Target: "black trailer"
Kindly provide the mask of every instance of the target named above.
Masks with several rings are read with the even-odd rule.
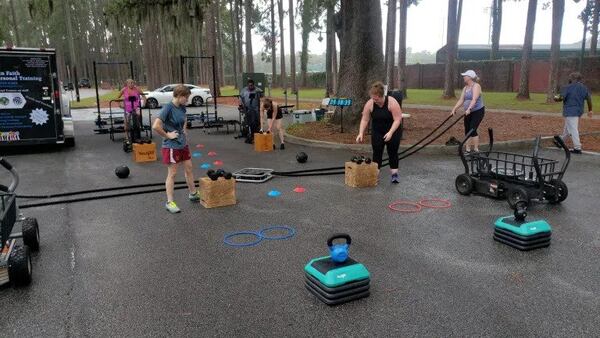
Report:
[[[56,144],[74,145],[74,138],[73,123],[70,113],[68,97],[62,95],[62,90],[57,73],[56,51],[53,49],[13,48],[0,48],[0,147],[19,145]]]
[[[456,178],[455,185],[458,192],[464,196],[473,193],[501,199],[506,198],[511,208],[515,209],[529,206],[531,200],[553,204],[562,202],[567,198],[568,190],[562,179],[570,161],[570,151],[559,136],[554,136],[555,141],[560,144],[565,154],[565,159],[561,163],[555,160],[544,158],[538,156],[541,138],[539,135],[535,140],[532,156],[503,152],[493,151],[493,129],[488,129],[490,141],[489,150],[476,153],[465,154],[462,148],[474,130],[471,130],[459,146],[458,152],[465,169],[465,173],[460,175]]]

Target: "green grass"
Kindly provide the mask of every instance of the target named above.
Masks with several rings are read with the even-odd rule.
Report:
[[[89,108],[96,107],[96,98],[94,97],[88,97],[90,98],[85,98],[80,100],[80,102],[75,101],[71,101],[71,108]],[[100,96],[100,101],[102,102],[106,101],[107,102],[113,99],[116,99],[119,93],[119,91],[115,90],[108,93]]]
[[[546,94],[534,93],[530,94],[531,100],[516,100],[516,93],[508,92],[483,92],[483,98],[486,108],[515,110],[532,111],[561,113],[562,103],[546,103]],[[408,98],[404,102],[410,104],[417,104],[443,106],[452,107],[456,102],[461,92],[456,90],[457,99],[446,100],[442,98],[442,89],[408,89]],[[600,106],[600,95],[592,95],[593,102],[593,106],[597,107]]]

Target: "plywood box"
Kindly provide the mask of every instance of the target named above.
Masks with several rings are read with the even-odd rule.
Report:
[[[254,147],[255,151],[260,152],[265,152],[272,151],[273,149],[273,135],[270,133],[254,133]]]
[[[157,157],[156,144],[153,142],[149,144],[142,144],[134,143],[132,148],[133,148],[132,154],[133,158],[133,161],[138,162],[145,162],[156,161]]]
[[[379,170],[377,164],[373,162],[369,164],[357,164],[353,162],[345,162],[345,184],[351,187],[361,188],[364,187],[373,187],[377,185],[378,179]]]
[[[215,181],[212,181],[209,177],[204,177],[199,179],[200,191],[200,203],[206,208],[211,208],[227,206],[236,204],[235,181],[233,178],[228,180],[222,177]]]

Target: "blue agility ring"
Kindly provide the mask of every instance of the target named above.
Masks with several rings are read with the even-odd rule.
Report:
[[[260,233],[259,233],[255,231],[239,231],[241,232],[236,232],[228,234],[224,237],[224,244],[235,247],[247,247],[254,246],[261,242],[263,238]],[[254,242],[239,243],[235,243],[231,241],[231,239],[237,236],[241,236],[243,235],[252,235],[257,237],[257,240],[253,241]]]
[[[293,228],[285,226],[272,226],[270,227],[264,228],[258,232],[258,235],[262,238],[268,240],[283,240],[288,239],[294,236],[295,235],[295,231]],[[265,233],[274,230],[284,230],[288,232],[288,234],[280,236],[266,236]]]

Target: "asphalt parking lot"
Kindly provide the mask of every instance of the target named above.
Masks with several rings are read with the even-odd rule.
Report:
[[[178,189],[175,197],[183,212],[173,216],[164,209],[164,192],[27,209],[25,215],[38,217],[41,229],[41,250],[34,258],[34,280],[28,288],[0,287],[0,331],[10,336],[398,336],[600,336],[600,226],[598,170],[600,157],[582,155],[573,159],[564,179],[570,189],[568,199],[559,206],[537,205],[530,212],[530,218],[546,218],[553,228],[551,247],[531,252],[520,252],[491,240],[495,218],[510,214],[507,203],[476,196],[459,196],[453,182],[463,166],[455,155],[416,155],[401,161],[401,185],[390,186],[386,170],[376,188],[353,189],[344,185],[343,175],[274,179],[264,184],[237,184],[238,205],[210,210],[187,201],[187,191]],[[164,181],[165,167],[160,163],[132,164],[131,155],[121,152],[121,142],[111,142],[107,135],[92,135],[92,122],[76,122],[77,144],[76,148],[7,156],[21,174],[20,194],[40,194]],[[198,167],[203,163],[221,160],[226,170],[254,167],[292,170],[340,165],[352,156],[353,152],[287,145],[287,150],[256,154],[250,146],[223,133],[209,135],[195,128],[188,137],[192,146],[203,144],[202,157],[193,159],[196,177],[206,172]],[[372,276],[371,297],[336,307],[327,307],[303,287],[303,266],[312,258],[327,255],[326,238],[334,232],[348,232],[354,238],[349,254],[368,268]],[[291,240],[265,241],[254,247],[234,248],[223,244],[224,233],[243,230],[255,230],[268,225],[288,225],[298,232]],[[390,212],[386,206],[397,199],[416,200],[425,197],[448,198],[453,207],[408,214]],[[115,166],[126,164],[133,171],[129,179],[119,180],[114,174]],[[306,151],[310,160],[302,166],[294,160],[297,151]],[[292,192],[297,185],[307,188],[303,195]],[[269,190],[281,191],[279,198],[267,197]],[[208,150],[217,152],[217,157],[207,157]],[[548,151],[549,155],[560,158],[560,152]]]

